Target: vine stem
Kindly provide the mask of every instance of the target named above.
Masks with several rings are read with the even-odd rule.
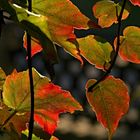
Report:
[[[31,101],[30,116],[29,125],[29,129],[28,140],[31,140],[32,138],[34,123],[34,91],[33,78],[32,67],[31,52],[31,37],[27,32],[27,48],[28,62],[29,73],[30,87]],[[30,11],[31,13],[32,9],[32,0],[28,0],[28,11]]]
[[[107,77],[110,73],[112,69],[115,64],[118,54],[120,47],[120,38],[121,30],[122,22],[122,18],[126,3],[127,0],[124,0],[123,3],[120,13],[117,20],[118,22],[117,34],[117,38],[116,51],[114,56],[111,62],[110,66],[101,78],[98,80],[92,85],[88,88],[88,92],[92,92],[94,87],[97,85]]]

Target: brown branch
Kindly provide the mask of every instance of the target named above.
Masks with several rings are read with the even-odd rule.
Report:
[[[122,18],[126,3],[126,0],[124,0],[123,3],[120,14],[119,14],[118,18],[117,22],[118,21],[117,35],[117,39],[116,50],[114,57],[111,62],[111,64],[107,71],[105,72],[103,76],[92,85],[88,88],[88,92],[92,92],[93,88],[107,77],[110,73],[115,64],[118,54],[120,46],[120,36],[121,32]]]
[[[29,75],[30,85],[31,100],[30,118],[29,125],[29,129],[28,140],[31,140],[32,138],[34,123],[34,91],[33,80],[32,67],[31,52],[31,37],[27,32],[27,46],[28,60]],[[31,13],[32,9],[32,0],[28,0],[28,11],[30,11]]]

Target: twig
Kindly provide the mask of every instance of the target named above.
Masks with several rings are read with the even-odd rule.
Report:
[[[110,66],[106,72],[105,72],[103,76],[92,85],[88,88],[88,92],[92,92],[93,88],[107,77],[110,73],[112,69],[115,64],[118,54],[120,46],[120,38],[121,30],[122,20],[121,22],[123,14],[125,8],[126,2],[126,0],[124,0],[123,3],[120,14],[119,15],[117,20],[118,22],[117,34],[117,38],[116,51],[114,57],[111,62]]]
[[[28,60],[29,75],[30,82],[30,86],[31,100],[31,111],[30,115],[29,128],[28,140],[31,140],[32,138],[34,123],[34,91],[33,80],[32,67],[31,52],[31,37],[27,32],[27,46]],[[30,11],[31,13],[32,9],[32,0],[28,0],[28,11]]]

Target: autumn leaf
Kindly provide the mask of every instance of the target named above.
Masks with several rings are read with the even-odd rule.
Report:
[[[54,136],[52,136],[50,140],[60,140]]]
[[[106,69],[110,66],[111,58],[111,52],[113,51],[112,47],[109,42],[108,42],[100,37],[92,35],[88,36],[83,38],[77,39],[78,45],[80,52],[81,55],[90,63],[94,65],[98,68],[102,69]]]
[[[121,5],[118,3],[116,3],[110,0],[102,0],[98,2],[93,6],[93,10],[94,16],[98,19],[98,23],[102,28],[109,27],[114,23],[117,23],[117,17],[118,19],[117,15],[119,16],[121,9]],[[124,9],[123,16],[122,15],[122,20],[126,19],[128,17],[129,13],[130,12],[126,9]]]
[[[42,50],[42,48],[40,42],[36,39],[32,37],[31,40],[31,47],[32,45],[31,50],[31,56],[33,56],[39,52],[43,51]],[[24,47],[27,51],[27,37],[25,34],[24,39]]]
[[[136,6],[136,5],[139,6],[140,6],[140,0],[130,0],[131,3]]]
[[[0,91],[2,91],[4,82],[6,78],[6,75],[4,71],[0,68]]]
[[[123,32],[123,36],[120,37],[120,47],[119,54],[123,60],[128,61],[135,63],[140,64],[140,28],[138,27],[133,26],[129,26],[125,28]],[[116,40],[118,39],[115,39],[114,44],[115,48],[116,46]]]
[[[112,77],[114,76],[109,76],[104,80],[99,83],[99,84],[94,87],[92,92],[87,92],[86,94],[88,101],[92,108],[95,112],[98,120],[104,127],[108,129],[109,133],[110,138],[115,131],[118,125],[118,123],[122,116],[128,111],[129,103],[129,99],[128,90],[124,82],[119,79]],[[94,80],[90,80],[87,82],[86,89],[90,86],[96,82],[96,80],[92,79]]]
[[[15,111],[16,110],[10,110],[7,106],[3,105],[0,107],[0,118],[1,116],[0,122],[0,126],[2,126],[6,128],[7,128],[7,130],[11,131],[11,125],[13,125],[17,132],[20,134],[21,131],[26,129],[26,124],[28,123],[29,119],[29,113],[24,113],[24,115]],[[5,122],[11,115],[11,119],[5,124]]]
[[[25,9],[19,6],[20,5],[13,4],[13,8],[16,10],[17,16],[19,20],[23,25],[26,28],[28,28],[28,24],[25,24],[25,20],[27,22],[29,22],[36,26],[51,40],[65,49],[65,50],[78,59],[82,62],[82,59],[76,47],[73,43],[72,43],[67,40],[73,38],[75,39],[76,37],[74,33],[74,28],[81,29],[85,29],[89,28],[89,24],[88,26],[89,22],[91,27],[91,21],[87,17],[83,15],[80,11],[71,1],[67,0],[52,0],[54,1],[46,0],[34,0],[32,3],[32,12],[27,11],[27,9]],[[29,15],[31,16],[27,16],[27,12]]]
[[[34,69],[33,70],[34,85],[35,97],[35,113],[34,118],[37,123],[47,132],[51,134],[53,133],[57,125],[58,118],[60,113],[68,112],[72,113],[76,110],[82,110],[82,109],[78,102],[76,102],[69,92],[61,89],[59,86],[55,85],[46,77],[42,76]],[[26,113],[30,112],[30,91],[29,84],[28,71],[29,70],[17,73],[15,70],[11,75],[7,76],[3,89],[3,100],[6,105],[13,110],[20,114]]]

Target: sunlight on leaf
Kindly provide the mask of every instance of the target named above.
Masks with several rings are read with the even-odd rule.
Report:
[[[86,37],[78,39],[77,39],[79,47],[80,53],[88,62],[94,65],[95,65],[95,67],[99,68],[105,70],[103,69],[107,69],[110,66],[111,58],[112,47],[109,42],[108,42],[100,37],[91,35]]]
[[[33,70],[34,87],[35,95],[35,113],[34,118],[37,123],[47,132],[51,134],[52,134],[57,126],[57,124],[58,118],[60,113],[68,112],[72,113],[76,110],[82,110],[82,108],[78,102],[71,96],[70,92],[63,90],[58,86],[53,84],[48,78],[41,75],[34,69]],[[10,75],[6,77],[6,80],[4,84],[3,93],[3,100],[6,105],[13,110],[22,115],[23,113],[30,112],[30,92],[29,88],[30,84],[29,85],[28,69],[27,71],[19,72],[19,73],[15,71]]]
[[[121,36],[120,47],[119,54],[123,60],[135,63],[140,64],[140,28],[138,27],[133,26],[129,26],[125,28],[123,32],[123,36]],[[115,38],[114,45],[115,47],[116,45],[116,40]]]
[[[128,90],[126,86],[122,80],[115,78],[112,76],[108,76],[107,78],[94,87],[92,92],[87,92],[86,94],[88,101],[92,108],[95,112],[98,120],[104,127],[108,129],[109,133],[110,138],[111,137],[115,131],[118,125],[118,123],[122,116],[127,113],[129,106],[129,99]],[[96,80],[90,80],[87,82],[86,89],[88,89],[88,87],[96,82]]]
[[[22,135],[23,134],[27,137],[23,139],[23,140],[27,140],[27,138],[29,132],[26,128],[26,130],[22,131]],[[32,140],[44,140],[42,139],[41,139],[34,134],[32,134]]]
[[[13,4],[13,8],[15,9],[19,20],[23,25],[26,29],[28,25],[24,23],[24,21],[29,22],[36,26],[51,40],[57,44],[62,47],[69,53],[75,57],[82,62],[83,62],[81,57],[79,54],[79,52],[74,44],[68,41],[68,40],[72,38],[76,38],[75,34],[74,33],[74,28],[81,29],[85,29],[89,28],[89,20],[91,24],[91,22],[90,19],[83,15],[79,10],[71,1],[67,0],[52,0],[54,1],[46,0],[41,0],[43,1],[38,0],[34,0],[32,6],[33,4],[33,11],[31,12],[27,11],[27,9],[25,9],[17,5]],[[31,16],[27,16],[27,12],[29,15]]]

